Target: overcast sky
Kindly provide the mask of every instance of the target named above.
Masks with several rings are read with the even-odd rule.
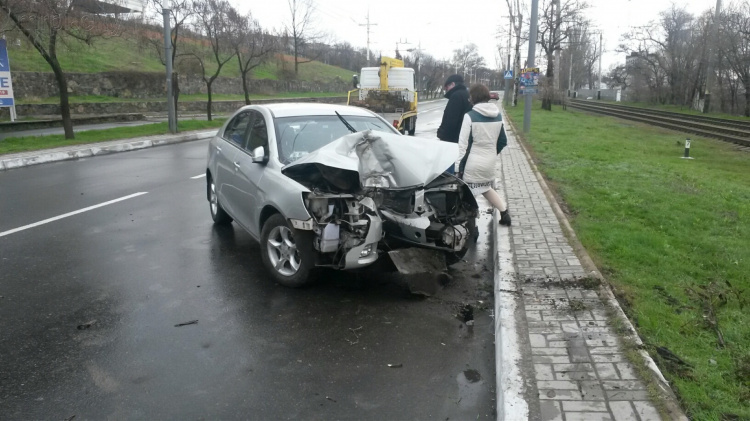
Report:
[[[507,21],[508,12],[505,0],[451,0],[444,2],[429,0],[314,0],[316,5],[316,26],[330,34],[334,40],[347,41],[356,47],[365,47],[367,43],[367,27],[362,25],[366,23],[369,8],[371,50],[390,56],[394,56],[397,42],[402,52],[409,48],[419,48],[438,59],[450,59],[453,50],[469,43],[476,43],[489,68],[497,68],[497,45],[500,41],[497,37],[499,23]],[[658,13],[671,7],[673,0],[587,0],[591,6],[586,13],[595,27],[602,30],[605,50],[602,66],[606,70],[610,65],[626,61],[624,55],[613,52],[619,43],[620,35],[633,26],[640,26],[658,18]],[[229,0],[244,13],[249,9],[264,27],[280,29],[290,16],[287,0]],[[691,0],[676,3],[696,15],[715,7],[716,0]],[[522,49],[522,61],[526,58],[528,46]],[[532,0],[523,0],[530,6]],[[539,0],[540,7],[544,0]]]

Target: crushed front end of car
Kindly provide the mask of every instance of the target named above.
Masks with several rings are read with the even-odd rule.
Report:
[[[464,255],[469,248],[475,228],[478,206],[467,185],[457,178],[444,172],[454,163],[457,152],[457,144],[379,132],[363,131],[344,136],[284,167],[281,172],[311,190],[304,197],[305,205],[315,221],[311,229],[317,234],[313,244],[319,252],[332,258],[329,264],[339,268],[347,268],[358,253],[377,250],[356,248],[367,247],[380,231],[378,241],[381,251],[390,251],[412,246],[438,251],[445,254],[448,263],[454,263]]]

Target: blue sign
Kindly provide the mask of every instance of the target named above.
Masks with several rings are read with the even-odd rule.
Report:
[[[504,74],[504,79],[513,79],[513,71],[511,70],[506,70]]]
[[[0,38],[0,107],[7,107],[14,106],[14,101],[9,61],[6,44],[6,40]]]

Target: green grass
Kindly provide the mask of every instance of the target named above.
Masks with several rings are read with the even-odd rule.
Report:
[[[11,137],[0,140],[0,154],[5,154],[44,149],[71,145],[75,145],[146,136],[168,134],[168,123],[164,122],[137,126],[77,132],[74,139],[65,139],[63,135],[30,136],[26,137]],[[178,131],[186,131],[206,129],[221,126],[226,119],[216,119],[212,121],[198,120],[186,120],[178,122]]]
[[[125,98],[96,95],[90,95],[86,96],[71,96],[69,99],[71,104],[84,103],[107,103],[130,102],[159,101],[165,101],[165,98]],[[282,98],[303,98],[336,97],[334,96],[346,97],[346,93],[336,92],[285,92],[276,94],[250,94],[251,100]],[[28,99],[17,102],[20,104],[59,104],[59,96],[39,99]],[[214,94],[212,97],[213,101],[244,101],[244,94]],[[207,101],[207,94],[184,94],[179,96],[179,101],[183,102],[202,101]]]
[[[104,39],[96,39],[91,47],[78,42],[60,43],[58,50],[58,58],[64,71],[69,72],[92,73],[114,71],[164,72],[164,68],[154,47],[147,44],[140,44],[137,40],[125,37]],[[8,51],[12,71],[51,72],[51,68],[36,50],[24,40],[19,48],[9,44]],[[351,80],[352,71],[314,61],[300,65],[298,79],[304,81],[329,81],[339,78],[345,81]],[[253,79],[278,79],[282,65],[293,72],[293,60],[290,56],[279,55],[268,62],[254,69],[252,75]],[[237,61],[233,59],[224,66],[220,76],[233,77],[240,77]],[[207,74],[212,74],[217,66],[209,60],[206,62]]]
[[[750,154],[736,150],[733,144],[692,136],[691,155],[695,160],[681,160],[685,135],[607,117],[593,116],[573,111],[541,111],[535,103],[530,133],[525,136],[540,169],[569,209],[571,222],[580,240],[610,282],[627,299],[626,310],[647,345],[666,347],[693,367],[683,367],[659,358],[652,346],[649,350],[673,386],[689,416],[697,420],[750,419],[750,232]],[[727,347],[719,347],[716,332],[704,316],[711,306],[714,310]],[[523,107],[509,108],[509,115],[518,128],[522,126]]]

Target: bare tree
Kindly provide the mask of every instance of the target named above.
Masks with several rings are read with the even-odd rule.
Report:
[[[248,80],[253,70],[265,62],[277,48],[276,42],[272,36],[261,28],[258,22],[252,19],[252,14],[242,15],[232,8],[228,14],[228,18],[230,25],[236,28],[234,35],[230,40],[231,47],[234,52],[238,62],[246,104],[250,104]]]
[[[542,109],[551,110],[552,102],[557,81],[556,74],[559,70],[554,64],[560,60],[555,60],[555,55],[561,51],[562,43],[568,39],[570,32],[567,30],[569,26],[574,25],[580,20],[580,14],[588,7],[587,3],[576,0],[544,0],[538,35],[538,41],[546,57],[547,63],[545,76],[548,82],[546,92],[553,95],[542,95]]]
[[[322,38],[322,34],[317,31],[313,26],[315,10],[315,6],[313,0],[287,0],[289,6],[290,16],[290,20],[285,26],[285,32],[287,37],[291,37],[292,48],[294,57],[294,67],[295,75],[298,75],[299,65],[316,60],[319,56],[309,57],[302,59],[302,55],[308,45]]]
[[[730,68],[744,88],[745,103],[744,104],[744,115],[750,118],[750,4],[746,1],[739,5],[731,5],[723,14],[721,32],[720,56]]]
[[[234,58],[236,53],[232,46],[232,39],[236,38],[238,29],[229,18],[230,13],[237,13],[226,0],[196,0],[193,5],[196,17],[196,30],[201,33],[204,38],[208,43],[210,50],[207,55],[200,43],[195,47],[195,51],[191,54],[199,64],[202,78],[207,87],[207,120],[212,121],[212,87],[215,80],[219,76],[224,65]],[[214,62],[216,66],[215,70],[211,75],[207,74],[206,64],[209,60]]]
[[[80,43],[91,46],[96,38],[117,35],[121,27],[120,21],[86,13],[82,8],[75,7],[76,2],[72,0],[0,0],[0,14],[7,19],[3,27],[3,32],[16,31],[22,34],[34,47],[52,69],[59,92],[61,116],[66,139],[74,139],[74,133],[70,109],[67,77],[59,61],[58,48],[64,43]]]
[[[480,67],[485,66],[485,59],[479,54],[477,45],[472,43],[466,45],[453,51],[453,57],[452,61],[454,66],[458,69],[458,72],[463,74],[465,79],[467,74],[470,75]]]

